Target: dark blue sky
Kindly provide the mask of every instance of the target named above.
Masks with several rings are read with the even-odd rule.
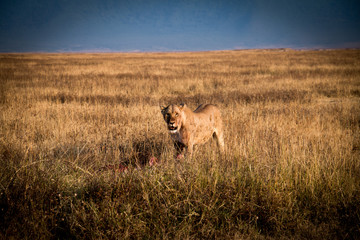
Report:
[[[47,52],[76,51],[188,51],[257,48],[276,48],[280,47],[303,48],[347,48],[360,47],[360,0],[243,0],[198,0],[95,0],[61,0],[57,1],[47,0],[3,0],[0,4],[0,52],[32,52],[43,51]]]

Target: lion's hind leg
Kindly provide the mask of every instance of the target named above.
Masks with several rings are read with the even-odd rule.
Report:
[[[213,132],[213,137],[216,141],[217,145],[221,152],[222,153],[223,153],[225,149],[225,145],[224,140],[223,132],[218,130],[219,129],[215,129],[214,134]]]

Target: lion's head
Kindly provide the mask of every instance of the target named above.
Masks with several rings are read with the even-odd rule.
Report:
[[[182,122],[183,122],[184,118],[183,110],[185,106],[183,103],[179,105],[175,105],[173,104],[166,107],[161,107],[161,112],[167,125],[168,129],[171,133],[175,133],[179,130],[180,130]]]

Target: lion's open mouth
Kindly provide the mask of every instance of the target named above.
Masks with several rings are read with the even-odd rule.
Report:
[[[171,131],[176,131],[177,130],[177,126],[168,126],[168,129]]]

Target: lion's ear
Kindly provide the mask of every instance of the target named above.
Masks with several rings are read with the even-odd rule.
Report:
[[[179,106],[180,110],[184,110],[182,109],[187,105],[185,103],[181,103]]]
[[[164,113],[167,107],[166,107],[162,105],[160,105],[161,112]]]

